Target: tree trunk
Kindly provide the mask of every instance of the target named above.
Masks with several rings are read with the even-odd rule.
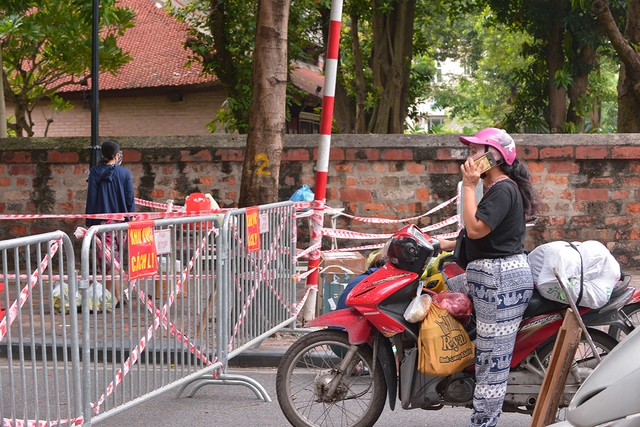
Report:
[[[286,122],[286,91],[288,66],[287,49],[287,37],[290,0],[259,0],[257,19],[255,49],[253,55],[252,100],[250,111],[247,144],[245,151],[239,202],[240,207],[259,205],[278,201],[280,163],[284,141]]]
[[[401,130],[400,134],[404,132],[405,120],[408,113],[408,102],[411,73],[411,68],[413,57],[413,41],[414,31],[415,11],[416,1],[408,2],[405,19],[406,23],[404,27],[405,31],[403,51],[405,56],[403,59],[403,84],[402,91],[400,95],[400,114],[399,123]]]
[[[616,52],[621,62],[618,85],[618,133],[640,133],[640,92],[640,54],[632,45],[640,45],[640,0],[628,0],[625,35],[621,34],[612,15],[607,0],[597,0],[592,3],[592,10],[602,25],[605,32]]]
[[[27,137],[32,137],[34,133],[28,123],[26,118],[27,116],[27,110],[24,108],[28,101],[23,102],[15,102],[15,111],[14,115],[16,123],[15,124],[15,131],[17,137],[23,137],[24,135],[23,131],[27,133]]]
[[[548,59],[549,81],[549,128],[551,134],[563,133],[563,124],[566,120],[566,114],[567,110],[566,101],[566,90],[562,87],[555,84],[555,76],[556,72],[562,70],[564,59],[562,41],[563,43],[563,27],[560,21],[556,19],[550,22],[548,41]]]
[[[356,102],[355,125],[355,133],[360,134],[366,133],[366,118],[365,114],[366,102],[366,82],[364,72],[364,64],[362,54],[360,47],[359,34],[359,16],[355,13],[351,13],[351,29],[350,27],[353,55],[354,67],[354,71],[356,79]]]
[[[601,127],[602,121],[602,108],[601,101],[597,96],[593,98],[592,103],[590,110],[589,116],[590,124],[589,122],[590,129],[597,129]],[[600,62],[597,58],[595,66],[596,67],[595,72],[599,77],[601,73],[600,66]]]
[[[575,129],[583,133],[585,122],[585,113],[587,102],[588,77],[593,67],[595,59],[595,49],[589,45],[585,45],[579,53],[580,71],[573,75],[573,83],[569,90],[569,105],[567,113],[567,121],[575,124]]]
[[[353,115],[350,98],[344,84],[343,80],[339,78],[340,74],[340,64],[338,64],[338,77],[336,80],[334,107],[334,118],[337,129],[340,134],[347,134],[354,133],[355,125],[355,119]]]
[[[413,33],[413,22],[415,7],[415,0],[400,0],[393,2],[393,11],[387,14],[381,13],[375,0],[372,3],[374,9],[373,20],[374,46],[373,68],[374,82],[380,97],[369,127],[375,133],[402,133],[404,129],[404,122],[406,115],[406,98],[409,82],[406,78],[408,74],[405,67],[410,67],[412,56],[412,42],[407,43],[407,37],[411,42]]]
[[[3,80],[4,78],[2,56],[2,43],[0,43],[0,138],[5,138],[8,136],[7,131],[7,119]]]

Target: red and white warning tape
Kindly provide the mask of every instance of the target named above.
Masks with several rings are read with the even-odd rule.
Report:
[[[418,216],[402,219],[397,219],[397,220],[381,218],[363,217],[356,216],[345,213],[327,206],[324,207],[330,214],[337,215],[345,216],[353,220],[354,220],[366,223],[373,223],[384,224],[401,223],[412,222],[424,217],[432,214],[444,208],[450,204],[458,199],[458,194],[452,198],[440,204],[428,211]]]
[[[155,313],[152,326],[150,325],[145,336],[139,342],[134,349],[131,350],[131,354],[124,363],[123,367],[116,373],[116,377],[107,387],[105,392],[92,407],[96,413],[99,413],[100,407],[105,402],[106,398],[112,394],[114,390],[122,381],[124,376],[129,372],[131,367],[136,363],[140,355],[146,347],[146,345],[153,337],[156,331],[160,325],[161,319],[166,319],[168,310],[175,301],[177,293],[182,292],[182,285],[186,278],[189,271],[193,270],[194,260],[199,259],[203,250],[206,246],[207,240],[214,229],[209,229],[207,236],[203,237],[200,245],[196,250],[193,257],[190,260],[188,264],[182,272],[180,279],[176,282],[175,287],[167,297],[167,301],[160,310],[159,313]]]
[[[321,245],[321,243],[316,243],[316,244],[309,247],[298,254],[296,256],[297,259],[302,258],[306,258],[310,252],[314,251],[315,250],[320,249]]]
[[[17,300],[15,300],[9,309],[7,314],[0,322],[0,342],[4,338],[10,325],[14,322],[18,315],[18,310],[23,307],[29,296],[32,289],[41,277],[40,273],[46,270],[51,258],[53,257],[62,243],[62,238],[53,242],[49,253],[43,258],[38,269],[31,274],[29,283],[22,289]],[[82,416],[72,419],[55,420],[50,422],[37,420],[22,420],[6,418],[2,419],[3,427],[45,427],[66,424],[78,425],[83,423],[83,417]]]
[[[311,210],[306,210],[308,211],[300,212],[296,212],[295,217],[296,219],[300,219],[309,217],[313,216],[313,213],[315,213]]]
[[[71,419],[51,420],[53,421],[30,420],[16,419],[14,424],[13,419],[5,418],[2,419],[3,422],[2,427],[48,427],[60,425],[68,424],[72,426],[81,425],[85,422],[83,416],[79,416],[79,417]]]
[[[236,320],[230,340],[228,344],[228,351],[231,352],[236,338],[251,305],[255,298],[256,293],[262,282],[268,288],[282,306],[289,310],[293,314],[296,309],[295,305],[289,307],[287,300],[280,295],[278,291],[273,285],[272,279],[276,277],[270,277],[267,273],[268,265],[271,261],[275,260],[279,252],[278,245],[285,229],[286,218],[283,217],[276,230],[267,250],[263,252],[262,265],[258,267],[255,256],[250,256],[250,265],[258,271],[259,280],[254,280],[251,288],[244,302],[239,316]],[[240,252],[245,252],[245,247],[244,242],[236,228],[234,235],[238,243],[238,248]],[[240,280],[236,275],[235,280]]]
[[[336,229],[328,228],[323,228],[321,231],[321,235],[333,238],[338,238],[356,240],[386,239],[389,239],[393,234],[383,234],[363,233],[347,230]]]
[[[52,243],[50,251],[42,260],[39,268],[31,274],[29,283],[22,289],[17,299],[11,305],[6,316],[0,321],[0,341],[2,341],[8,330],[8,328],[15,320],[18,315],[18,310],[22,308],[28,298],[33,287],[37,282],[42,271],[45,271],[51,259],[62,243],[62,239],[58,239]]]
[[[224,214],[230,209],[212,209],[210,210],[203,210],[199,212],[176,211],[168,212],[140,212],[120,213],[98,214],[8,214],[4,214],[0,215],[0,220],[4,220],[11,219],[16,220],[39,219],[92,219],[122,221],[132,217],[136,220],[149,220],[171,218],[185,217],[202,216],[216,214]]]
[[[165,204],[154,202],[149,201],[137,198],[135,198],[136,205],[144,206],[164,211],[170,211],[170,207],[172,211],[179,211],[181,208],[181,206],[170,204]]]
[[[294,207],[296,211],[300,211],[308,209],[310,209],[312,205],[312,202],[294,202]]]
[[[420,230],[424,233],[426,233],[433,230],[437,230],[447,226],[451,225],[460,221],[460,217],[459,215],[455,215],[451,217],[432,225],[423,228]]]

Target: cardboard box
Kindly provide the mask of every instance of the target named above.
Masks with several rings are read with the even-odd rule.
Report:
[[[323,253],[321,259],[320,267],[323,272],[327,273],[331,272],[342,273],[349,273],[359,275],[363,273],[366,269],[366,260],[364,256],[358,252],[330,252],[328,253]]]

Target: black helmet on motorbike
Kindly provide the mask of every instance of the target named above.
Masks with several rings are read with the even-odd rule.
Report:
[[[428,262],[433,255],[438,252],[434,245],[422,232],[417,226],[412,224],[406,226],[395,232],[391,238],[385,245],[382,252],[383,257],[400,269],[414,272],[420,275],[424,270]]]

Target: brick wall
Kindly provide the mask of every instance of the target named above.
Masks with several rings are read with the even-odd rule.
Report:
[[[528,234],[527,247],[554,240],[597,240],[603,242],[626,268],[640,269],[640,174],[640,139],[634,134],[614,135],[515,135],[519,156],[527,162],[544,202],[544,211]],[[327,200],[328,206],[345,208],[345,212],[367,217],[404,218],[418,215],[454,196],[460,176],[459,165],[469,152],[453,135],[336,135],[332,139]],[[118,138],[125,154],[124,165],[132,171],[138,198],[165,203],[170,197],[179,205],[190,192],[210,192],[223,208],[237,203],[240,184],[244,137],[231,135],[197,136]],[[84,209],[89,152],[87,138],[0,139],[0,214],[34,213],[82,213]],[[318,136],[308,135],[287,136],[281,169],[280,200],[286,200],[302,184],[313,186]],[[70,233],[83,221],[75,219],[22,220],[0,220],[0,235],[2,239],[61,228]],[[376,227],[340,217],[337,226],[357,231],[390,232],[396,226]],[[451,206],[418,222],[421,227],[436,222],[455,214],[455,206]],[[306,230],[302,227],[300,240],[304,242]],[[340,242],[362,244],[368,242]]]

